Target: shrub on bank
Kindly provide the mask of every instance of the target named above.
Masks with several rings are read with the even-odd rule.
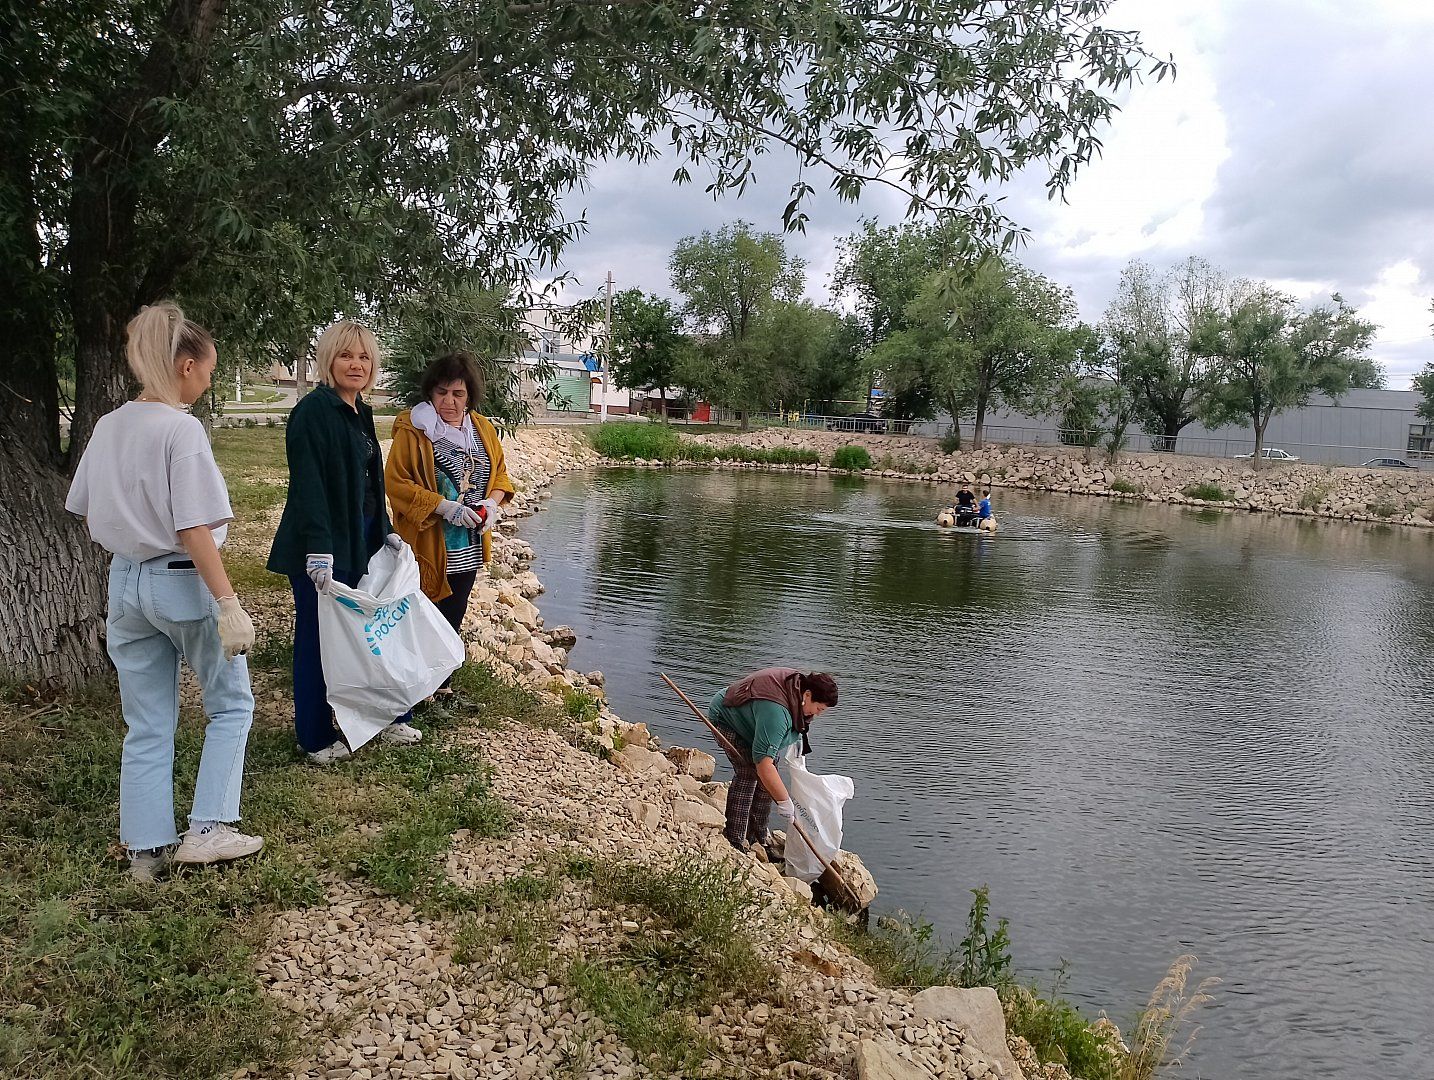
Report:
[[[1144,490],[1143,486],[1127,480],[1123,478],[1117,477],[1110,485],[1110,490],[1117,493],[1126,494],[1141,494]]]
[[[675,460],[681,456],[683,441],[671,427],[662,423],[639,423],[619,421],[600,424],[587,434],[595,449],[605,457],[616,459]]]
[[[872,461],[869,453],[864,447],[850,444],[838,448],[833,454],[830,465],[834,468],[850,471],[871,468]]]
[[[1189,498],[1215,502],[1231,501],[1232,496],[1217,485],[1205,482],[1191,483],[1182,489],[1182,494]]]

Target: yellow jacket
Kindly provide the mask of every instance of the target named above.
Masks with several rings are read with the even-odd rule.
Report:
[[[434,603],[451,594],[446,571],[446,552],[443,529],[433,527],[442,520],[434,514],[442,497],[438,492],[433,445],[429,438],[412,424],[409,409],[397,415],[394,423],[392,444],[385,468],[384,479],[394,529],[413,549],[420,568],[422,591]],[[506,471],[502,445],[495,427],[489,420],[475,412],[469,413],[479,438],[488,454],[491,466],[485,497],[503,501],[495,492],[514,494],[515,489]],[[490,536],[482,536],[482,553],[485,564],[491,557]]]

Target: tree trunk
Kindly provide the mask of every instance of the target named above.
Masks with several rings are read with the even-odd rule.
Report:
[[[976,450],[983,450],[984,422],[987,403],[985,397],[979,397],[976,403],[973,429],[972,448]]]
[[[0,638],[0,674],[43,689],[76,688],[108,675],[112,670],[104,653],[103,634],[107,587],[105,552],[91,542],[80,520],[63,509],[69,481],[64,473],[41,459],[32,445],[39,434],[0,424],[0,515],[7,523],[6,543],[0,546],[0,603],[11,621]]]
[[[1162,418],[1162,433],[1152,439],[1153,449],[1162,452],[1173,452],[1176,448],[1179,433],[1185,424],[1178,416],[1167,415]]]
[[[738,413],[740,428],[741,431],[745,432],[750,430],[750,421],[749,414],[745,409]]]

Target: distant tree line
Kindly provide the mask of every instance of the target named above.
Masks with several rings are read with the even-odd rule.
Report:
[[[1336,399],[1348,389],[1383,387],[1385,372],[1368,354],[1376,328],[1338,295],[1309,307],[1265,283],[1231,278],[1196,256],[1160,272],[1137,259],[1127,265],[1105,317],[1095,326],[1080,321],[1070,289],[1028,269],[1009,255],[978,249],[960,222],[881,226],[870,220],[841,242],[831,291],[850,306],[846,314],[802,299],[806,268],[776,233],[759,233],[741,221],[678,242],[668,262],[677,303],[632,289],[616,298],[612,348],[616,380],[628,387],[681,387],[733,412],[745,423],[750,413],[771,410],[862,411],[879,383],[888,417],[914,421],[949,415],[958,446],[969,418],[971,445],[982,446],[987,418],[998,407],[1029,413],[1058,413],[1067,439],[1119,449],[1129,428],[1138,422],[1158,450],[1173,450],[1188,424],[1249,424],[1259,455],[1270,419],[1323,393]]]

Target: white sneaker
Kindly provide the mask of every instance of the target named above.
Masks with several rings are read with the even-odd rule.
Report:
[[[171,860],[172,847],[167,846],[148,850],[134,850],[130,852],[129,873],[135,880],[145,884],[153,884],[167,870]]]
[[[352,752],[342,740],[338,740],[323,750],[307,753],[308,760],[312,763],[322,765],[330,764],[351,756]]]
[[[206,864],[235,859],[255,854],[262,849],[264,842],[262,838],[241,833],[228,824],[218,822],[203,833],[186,832],[173,858],[175,863]]]
[[[405,722],[394,722],[380,732],[380,738],[391,745],[411,745],[420,742],[424,736],[422,731]]]

